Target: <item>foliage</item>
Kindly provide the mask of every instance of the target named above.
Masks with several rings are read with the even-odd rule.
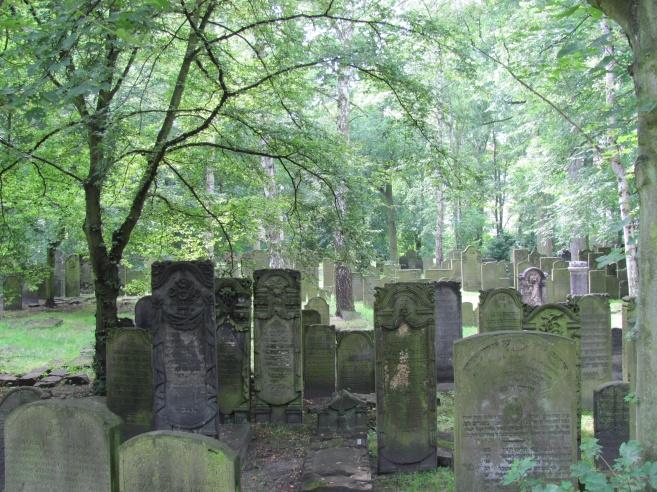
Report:
[[[515,239],[509,232],[503,232],[487,240],[484,244],[484,253],[485,257],[494,259],[498,261],[510,261],[511,257],[511,250],[515,244]]]

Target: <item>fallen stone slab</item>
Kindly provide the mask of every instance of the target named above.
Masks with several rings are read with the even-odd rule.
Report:
[[[18,381],[18,377],[15,376],[10,374],[0,374],[0,387],[8,387],[19,386]]]
[[[302,490],[317,492],[355,491],[372,491],[372,481],[367,447],[331,447],[317,450],[309,453],[304,463],[304,470],[302,480]]]
[[[49,371],[49,367],[42,367],[33,370],[23,375],[18,378],[18,386],[33,386],[39,380],[43,377],[47,376]]]
[[[56,376],[62,378],[68,375],[69,371],[65,368],[58,368],[50,371],[50,376]]]
[[[49,375],[45,377],[39,381],[34,385],[35,387],[44,388],[50,388],[54,387],[60,383],[62,379],[61,377]]]
[[[64,379],[65,384],[76,385],[83,385],[90,384],[90,379],[86,374],[82,373],[78,373],[71,375],[66,376],[62,379]]]

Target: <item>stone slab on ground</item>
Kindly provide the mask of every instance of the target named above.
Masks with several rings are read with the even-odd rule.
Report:
[[[49,317],[50,318],[34,319],[17,321],[11,324],[12,328],[35,329],[46,329],[59,327],[63,324],[63,320],[61,319]]]
[[[225,424],[218,426],[218,440],[225,444],[239,456],[242,468],[245,466],[249,445],[252,435],[252,430],[249,423],[245,423],[241,424]]]
[[[304,463],[304,471],[302,479],[302,490],[315,492],[342,491],[369,491],[373,490],[367,447],[347,447],[342,446],[320,449],[309,452]]]

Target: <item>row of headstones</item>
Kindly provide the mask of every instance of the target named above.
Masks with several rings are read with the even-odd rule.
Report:
[[[122,419],[109,410],[101,398],[67,399],[44,399],[45,395],[37,388],[15,388],[0,401],[0,490],[7,492],[70,492],[74,491],[133,492],[156,490],[163,492],[196,491],[201,492],[240,491],[240,458],[230,447],[216,439],[194,433],[171,431],[157,431],[145,433],[122,442]]]

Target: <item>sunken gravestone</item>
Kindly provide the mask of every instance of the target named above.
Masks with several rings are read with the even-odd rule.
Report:
[[[299,271],[280,269],[254,271],[254,314],[255,318],[254,329],[255,358],[254,363],[254,400],[252,405],[256,422],[293,423],[302,423],[302,394],[303,390],[301,349],[302,343],[300,297],[300,276]]]
[[[170,492],[232,492],[240,490],[240,461],[238,456],[225,444],[215,439],[197,434],[174,431],[156,431],[140,435],[129,440],[122,444],[119,449],[120,475],[120,492],[142,492],[147,491]]]
[[[538,463],[531,473],[551,481],[569,480],[571,466],[577,459],[578,396],[576,390],[578,375],[576,342],[564,337],[551,334],[520,331],[501,331],[466,338],[455,343],[455,464],[455,491],[460,492],[492,492],[518,489],[501,487],[502,479],[515,459],[532,458]]]
[[[433,469],[437,466],[436,390],[435,319],[434,285],[430,283],[396,283],[377,289],[374,312],[376,368],[378,471],[384,473]]]
[[[367,394],[374,392],[374,351],[373,332],[361,330],[343,330],[336,333],[337,344],[336,351],[337,390],[345,389],[353,393]]]
[[[250,399],[250,366],[251,340],[250,336],[251,316],[252,283],[249,279],[227,278],[215,279],[216,346],[217,360],[217,400],[220,423],[245,423],[249,421]]]
[[[315,324],[303,326],[303,364],[304,398],[330,397],[334,394],[336,383],[335,369],[336,363],[336,335],[334,326]]]
[[[155,373],[154,402],[154,428],[160,430],[182,430],[212,435],[217,432],[217,394],[214,283],[213,266],[211,261],[188,261],[184,262],[157,262],[152,265],[152,295],[154,318],[153,352]]]
[[[624,400],[629,393],[629,383],[621,382],[609,382],[595,389],[593,400],[594,435],[602,449],[601,454],[600,467],[606,469],[605,462],[611,466],[619,456],[619,449],[621,444],[630,440],[629,403]]]
[[[23,285],[22,278],[17,275],[10,275],[4,278],[3,289],[4,309],[8,311],[19,310],[23,310]]]
[[[507,330],[521,330],[523,325],[524,306],[518,290],[511,288],[505,288],[501,289],[494,289],[480,292],[479,301],[479,332],[484,333]]]
[[[540,306],[546,302],[546,278],[544,273],[539,268],[531,267],[523,271],[520,275],[518,280],[519,284],[519,291],[520,291],[523,303],[532,306]]]
[[[67,258],[65,262],[65,297],[80,297],[80,283],[81,279],[80,260],[77,255],[72,255]]]
[[[325,406],[318,411],[317,430],[318,434],[325,436],[341,435],[350,436],[363,436],[368,434],[368,406],[367,402],[356,395],[345,390],[340,390],[334,396]]]
[[[461,297],[460,284],[456,282],[436,282],[435,287],[435,346],[438,383],[453,383],[453,343],[463,337],[461,310]]]
[[[123,436],[128,437],[151,430],[153,418],[153,359],[152,334],[141,328],[120,328],[112,331],[107,342],[107,407],[114,413],[123,419]]]
[[[31,387],[20,387],[10,390],[0,401],[0,491],[2,491],[4,486],[4,472],[5,468],[4,463],[4,424],[7,417],[12,411],[22,405],[43,399],[46,395],[40,389]]]
[[[305,310],[313,310],[317,311],[320,315],[320,324],[328,325],[330,322],[330,311],[328,303],[323,298],[319,297],[316,297],[309,299],[305,306]]]
[[[622,373],[622,364],[623,342],[623,330],[619,328],[612,328],[611,332],[612,354],[612,380],[617,381],[622,381],[623,378]]]
[[[148,330],[152,330],[153,324],[153,311],[152,296],[148,295],[140,298],[135,305],[135,323],[136,327]]]
[[[9,415],[5,422],[5,492],[118,492],[118,464],[116,460],[116,453],[120,440],[120,429],[121,419],[110,411],[101,401],[93,398],[84,399],[44,400],[20,406]]]

